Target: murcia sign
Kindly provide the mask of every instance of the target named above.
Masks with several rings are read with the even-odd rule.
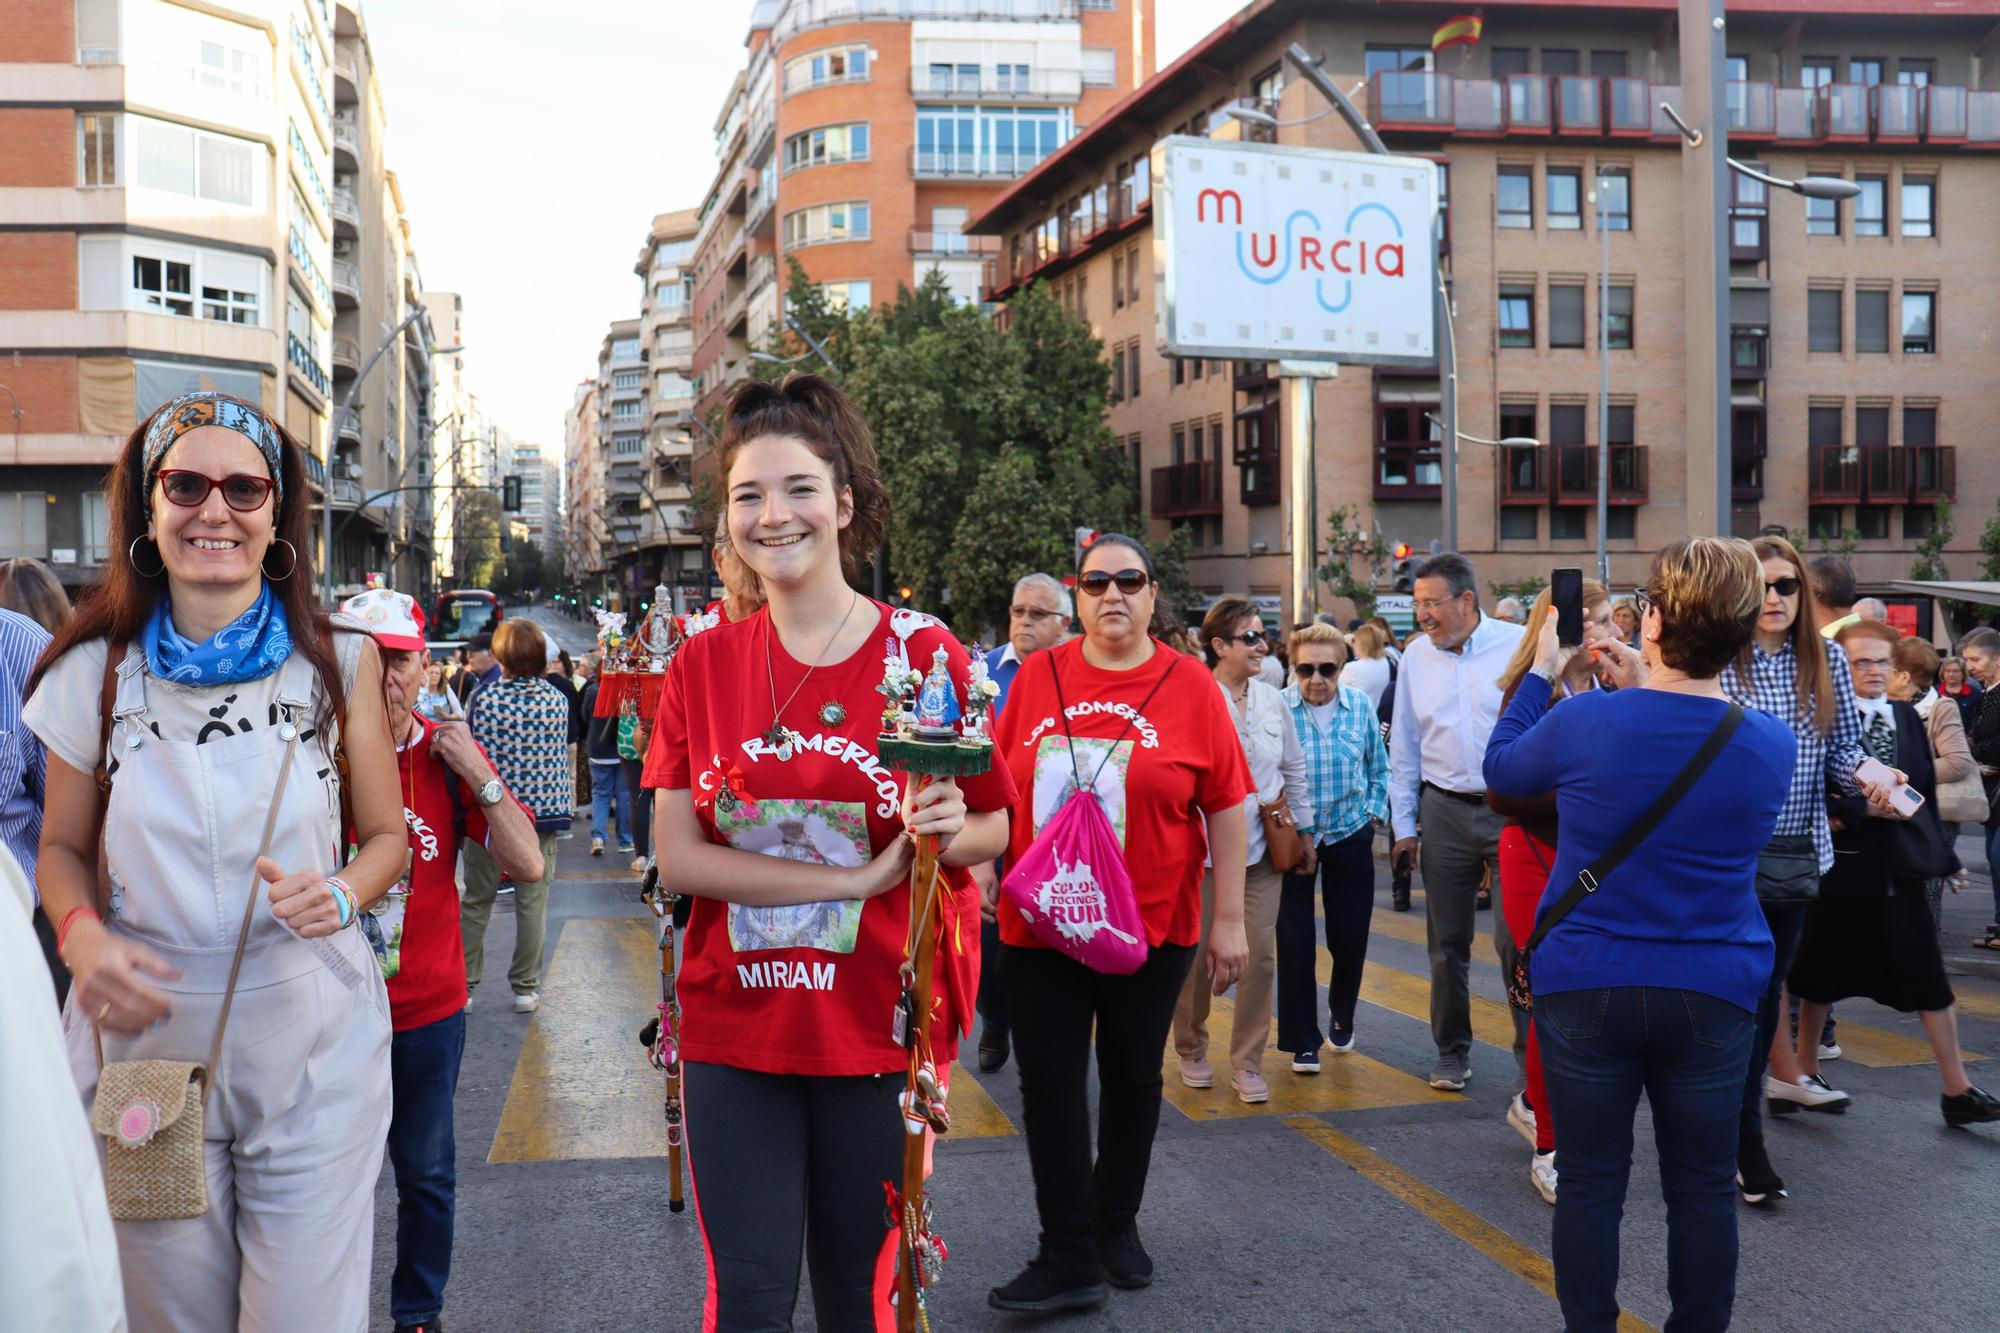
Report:
[[[1320,360],[1377,364],[1432,364],[1436,260],[1432,226],[1437,207],[1436,165],[1427,160],[1174,136],[1161,141],[1154,151],[1157,333],[1162,351],[1172,354],[1258,360]]]

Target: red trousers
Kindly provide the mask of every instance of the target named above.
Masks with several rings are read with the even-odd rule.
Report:
[[[1498,858],[1500,871],[1502,907],[1509,930],[1518,947],[1524,946],[1533,932],[1537,910],[1547,884],[1547,866],[1553,866],[1556,848],[1535,838],[1518,825],[1510,824],[1501,833]],[[1535,1112],[1538,1152],[1555,1151],[1553,1116],[1546,1090],[1535,1027],[1530,1023],[1526,1051],[1526,1081],[1528,1097]]]

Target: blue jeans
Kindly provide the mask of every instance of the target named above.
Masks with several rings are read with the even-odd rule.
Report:
[[[1632,1158],[1634,1113],[1642,1089],[1650,1101],[1668,1221],[1668,1286],[1673,1309],[1665,1333],[1728,1328],[1739,1261],[1735,1189],[1738,1103],[1757,1019],[1751,1012],[1705,993],[1657,987],[1611,987],[1535,996],[1533,1013],[1552,1111],[1560,1128],[1558,1163],[1561,1178],[1551,1236],[1557,1291],[1568,1333],[1615,1330],[1618,1320],[1619,1231]]]
[[[393,1034],[391,1053],[393,1112],[386,1145],[398,1189],[397,1258],[390,1285],[390,1315],[395,1324],[427,1323],[440,1317],[451,1262],[455,1192],[455,1154],[453,1106],[465,1038],[465,1016],[463,1010],[433,1024]]]
[[[631,843],[631,801],[627,794],[620,765],[592,762],[592,835],[595,840],[608,841],[610,821],[614,818],[618,820],[619,842]]]

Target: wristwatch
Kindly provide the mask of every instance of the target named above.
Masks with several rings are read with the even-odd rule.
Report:
[[[505,797],[505,787],[497,775],[478,788],[474,794],[479,805],[488,808],[495,806]]]

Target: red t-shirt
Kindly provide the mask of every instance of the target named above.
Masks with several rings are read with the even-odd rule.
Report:
[[[488,834],[484,814],[471,792],[432,750],[430,742],[438,724],[418,716],[419,735],[398,753],[398,776],[411,844],[411,881],[401,937],[399,973],[387,981],[394,1031],[402,1032],[437,1022],[463,1009],[466,999],[466,978],[455,873],[460,848],[454,838],[457,810],[464,810],[464,839],[484,844]],[[455,808],[447,783],[456,788],[459,802]]]
[[[1069,733],[1076,741],[1076,770],[1095,785],[1120,842],[1151,946],[1194,944],[1200,939],[1200,888],[1208,842],[1201,813],[1239,807],[1253,788],[1234,724],[1208,670],[1156,640],[1153,657],[1133,670],[1103,671],[1086,662],[1078,639],[1030,657],[1015,674],[995,729],[996,746],[1020,793],[1011,827],[1008,861],[1018,863],[1076,786],[1050,665],[1059,671]],[[1017,914],[1003,909],[998,915],[1002,938],[1008,944],[1044,948]],[[1107,760],[1106,754],[1122,731],[1126,736]]]
[[[873,602],[878,628],[849,659],[811,672],[787,654],[764,609],[742,622],[726,623],[688,639],[669,666],[644,773],[645,786],[690,792],[710,841],[761,854],[837,866],[863,865],[901,832],[902,775],[883,767],[878,756],[885,654],[897,643],[889,607]],[[681,1046],[686,1058],[772,1073],[855,1075],[899,1071],[906,1057],[890,1035],[910,914],[907,882],[873,899],[763,908],[696,898],[689,921],[678,984],[685,1017]],[[963,869],[945,867],[931,1040],[936,1064],[948,1062],[969,1025],[977,983],[979,923],[978,892]],[[969,658],[957,640],[933,618],[901,610],[895,624],[908,629],[907,659],[924,671],[941,645],[962,704]],[[1006,810],[1016,796],[1010,776],[996,764],[988,774],[959,780],[970,811]],[[786,724],[804,736],[804,748],[784,762],[764,742],[775,693]],[[718,801],[715,793],[727,784],[735,797]]]

